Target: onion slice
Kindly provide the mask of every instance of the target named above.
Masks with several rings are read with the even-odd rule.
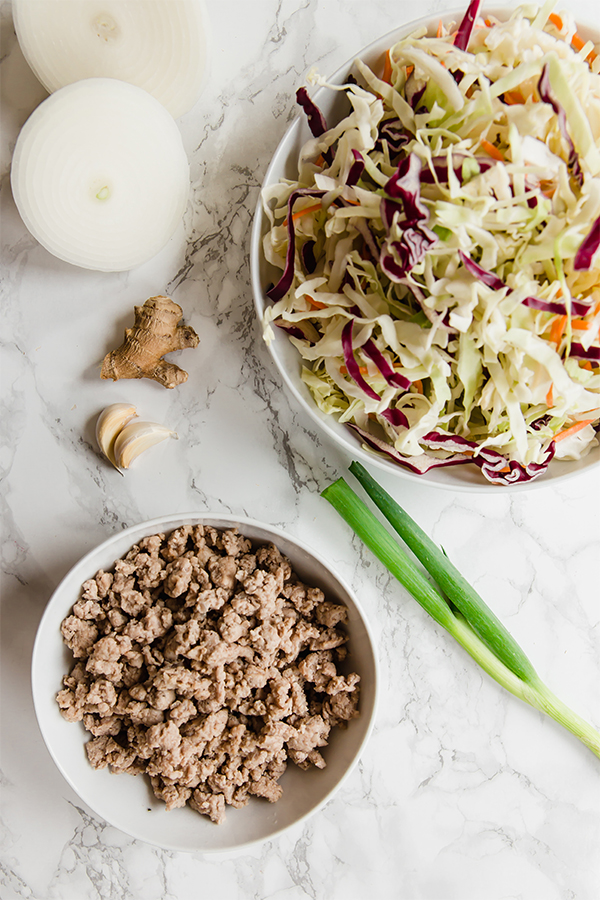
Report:
[[[145,90],[117,79],[94,78],[76,82],[53,93],[32,113],[19,134],[12,160],[11,181],[14,199],[26,227],[48,251],[62,260],[85,268],[106,271],[124,271],[145,262],[163,248],[181,221],[189,194],[189,166],[178,126],[163,106]]]
[[[92,77],[110,77],[129,82],[145,89],[164,105],[175,118],[181,116],[195,104],[205,83],[208,61],[207,18],[203,0],[13,0],[13,15],[16,32],[23,55],[36,76],[50,93],[76,81]]]

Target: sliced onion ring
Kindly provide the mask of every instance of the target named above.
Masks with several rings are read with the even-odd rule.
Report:
[[[62,260],[85,268],[106,271],[124,271],[145,262],[165,246],[183,217],[189,193],[189,166],[178,126],[163,106],[145,90],[117,79],[93,78],[69,85],[52,94],[32,113],[17,138],[11,169],[11,184],[15,202],[26,227],[48,251]]]
[[[71,0],[13,0],[13,15],[16,33],[24,56],[37,78],[50,93],[73,82],[90,77],[110,77],[129,82],[145,89],[163,104],[174,117],[179,117],[195,104],[204,85],[207,70],[208,46],[206,31],[207,18],[203,0]]]

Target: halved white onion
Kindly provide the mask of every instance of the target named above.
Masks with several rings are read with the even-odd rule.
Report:
[[[198,99],[205,81],[208,54],[207,17],[202,0],[13,0],[13,15],[16,33],[24,56],[34,73],[50,93],[78,80],[93,77],[112,77],[134,84],[145,89],[163,104],[175,118],[190,109]]]
[[[189,193],[189,166],[179,129],[167,110],[143,89],[117,79],[95,78],[72,83],[49,96],[30,116],[17,138],[11,169],[11,185],[17,208],[28,230],[50,253],[76,266],[105,271],[126,271],[148,260],[164,247],[183,217]]]

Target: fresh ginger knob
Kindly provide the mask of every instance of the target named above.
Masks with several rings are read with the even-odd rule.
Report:
[[[156,381],[167,388],[173,388],[187,380],[188,374],[175,364],[164,360],[164,356],[173,351],[196,347],[199,342],[199,337],[191,326],[179,324],[183,313],[182,308],[167,296],[156,296],[148,299],[141,307],[135,307],[135,318],[133,327],[126,329],[124,342],[120,347],[107,354],[102,365],[101,378],[117,380],[124,378],[148,378]]]

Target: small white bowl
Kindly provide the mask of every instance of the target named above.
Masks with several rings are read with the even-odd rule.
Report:
[[[77,794],[99,817],[135,838],[171,850],[195,852],[230,851],[269,839],[313,814],[329,800],[355,766],[372,731],[376,707],[377,665],[373,639],[367,622],[352,591],[317,552],[277,528],[233,515],[187,513],[162,517],[120,531],[82,558],[69,572],[53,594],[39,626],[33,652],[32,679],[34,706],[43,738],[59,770]],[[297,575],[309,585],[321,587],[329,598],[348,606],[348,668],[361,676],[360,715],[344,729],[333,728],[328,746],[323,750],[327,765],[324,769],[301,770],[291,763],[280,781],[284,796],[274,804],[254,797],[243,809],[227,808],[225,822],[218,826],[188,807],[166,811],[164,804],[155,798],[146,777],[111,774],[108,769],[96,770],[89,764],[84,747],[90,736],[81,723],[70,723],[61,716],[55,697],[73,664],[73,656],[63,642],[59,626],[81,594],[81,585],[101,568],[108,569],[143,537],[195,523],[209,524],[217,528],[235,528],[257,545],[272,541],[290,561]]]
[[[588,471],[600,462],[600,446],[596,446],[585,458],[577,461],[552,461],[544,474],[532,481],[511,485],[498,486],[487,481],[476,466],[468,464],[435,469],[423,475],[419,475],[387,458],[366,450],[360,438],[347,426],[339,423],[333,415],[326,415],[317,407],[309,390],[301,379],[301,358],[282,329],[273,329],[276,333],[269,350],[285,385],[295,399],[320,429],[352,457],[395,476],[426,485],[464,492],[520,491],[555,485],[571,477]],[[357,53],[326,80],[333,85],[345,83],[356,58],[360,58],[375,71],[382,71],[384,54],[395,43],[422,26],[434,35],[439,22],[461,21],[467,7],[463,6],[444,13],[411,21],[387,33]],[[281,276],[264,259],[261,243],[269,225],[259,198],[255,213],[251,238],[250,261],[255,306],[260,323],[271,302],[265,292],[268,284]],[[298,155],[305,142],[313,137],[302,114],[293,122],[276,149],[263,181],[262,189],[283,179],[296,180]],[[345,96],[322,87],[310,93],[330,125],[340,120],[345,113]],[[480,14],[491,14],[502,20],[515,11],[509,7],[485,7]],[[582,37],[600,44],[600,30],[582,24],[579,30]]]

